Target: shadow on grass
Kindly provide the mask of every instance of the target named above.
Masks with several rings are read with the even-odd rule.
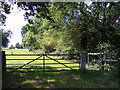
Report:
[[[110,84],[112,81],[105,79],[104,72],[100,71],[95,71],[85,70],[87,71],[76,70],[60,72],[39,72],[38,69],[34,69],[34,72],[29,72],[31,71],[27,70],[23,73],[21,72],[12,72],[14,73],[7,72],[5,76],[4,77],[3,87],[6,88],[115,88],[116,86],[117,85],[112,85],[113,83],[110,85]],[[50,67],[45,67],[48,68],[49,68],[49,70],[53,71],[56,70]],[[33,66],[30,68],[38,68],[38,66]],[[39,66],[39,68],[43,68],[41,67]]]

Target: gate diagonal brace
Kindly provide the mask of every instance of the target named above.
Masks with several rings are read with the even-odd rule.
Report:
[[[49,57],[49,56],[46,55],[46,57],[50,58],[51,59],[60,64],[61,64],[66,67],[72,69],[70,70],[74,70],[70,67],[69,67],[66,65],[54,59]]]
[[[34,59],[31,61],[23,65],[18,68],[15,69],[15,70],[11,71],[11,73],[14,72],[19,69],[20,69],[25,66],[29,64],[42,57],[42,54],[41,56],[35,59]]]

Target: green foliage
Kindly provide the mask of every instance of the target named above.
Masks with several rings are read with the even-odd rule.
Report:
[[[12,32],[10,30],[6,31],[2,29],[0,31],[2,34],[2,45],[3,47],[7,47],[9,42],[9,37],[11,36]]]
[[[113,80],[117,82],[118,82],[119,78],[120,79],[118,75],[119,75],[118,72],[119,72],[118,65],[114,66],[112,70],[111,69],[107,75],[107,78],[111,80]]]
[[[103,58],[111,58],[112,59],[116,57],[116,53],[114,47],[113,49],[114,46],[109,43],[102,43],[97,45],[97,50],[102,53],[103,53],[105,57]]]
[[[6,15],[7,14],[11,13],[10,12],[11,5],[6,2],[4,2],[0,1],[0,26],[5,25]],[[9,37],[11,33],[10,29],[8,32],[6,32],[0,28],[0,34],[2,37],[1,36],[2,40],[2,44],[0,41],[0,49],[1,51],[1,46],[6,47],[8,46],[9,41],[8,37]],[[3,41],[4,39],[4,43]]]
[[[16,43],[15,47],[19,49],[22,49],[23,47],[23,45],[18,43]]]
[[[41,22],[38,22],[37,19],[35,19],[34,24],[26,24],[22,29],[22,33],[21,31],[23,38],[23,40],[22,40],[25,47],[29,48],[30,49],[37,49],[41,48],[40,44],[40,42],[41,44],[40,39],[43,38],[43,32],[41,27],[39,27],[41,24]]]
[[[8,48],[10,49],[14,49],[13,45],[12,45]]]
[[[54,51],[55,48],[57,53],[69,53],[88,52],[95,52],[102,51],[106,53],[112,51],[108,51],[108,48],[110,47],[116,50],[119,46],[119,43],[117,43],[117,39],[120,40],[119,32],[118,28],[119,18],[120,11],[119,13],[119,2],[103,2],[97,3],[99,2],[94,2],[90,5],[89,6],[82,2],[78,3],[79,2],[68,3],[70,2],[61,2],[59,3],[55,2],[53,3],[44,3],[42,6],[41,3],[32,3],[30,6],[30,3],[26,4],[27,3],[19,3],[21,7],[23,4],[25,7],[23,7],[24,10],[27,6],[30,11],[30,12],[34,12],[34,18],[31,18],[32,23],[27,24],[27,25],[22,28],[23,41],[26,46],[29,46],[29,48],[35,49],[42,49],[46,52],[50,52]],[[28,17],[33,14],[29,13]],[[47,41],[49,37],[50,41]],[[38,7],[40,5],[41,9]],[[39,9],[44,11],[39,11]],[[99,50],[95,48],[97,48],[98,46]],[[56,43],[54,45],[53,41],[54,42]],[[39,18],[35,17],[39,16]],[[37,8],[32,8],[35,7]],[[111,46],[107,46],[108,45],[109,45]]]
[[[19,2],[17,3],[18,7],[23,8],[21,9],[28,11],[26,10],[30,10],[30,12],[26,12],[25,15],[25,19],[29,19],[27,20],[32,24],[33,23],[31,18],[28,17],[32,16],[37,18],[41,18],[41,17],[45,19],[45,18],[54,22],[54,21],[50,16],[48,8],[50,3],[51,2]]]
[[[48,37],[44,37],[41,41],[41,43],[45,52],[45,53],[49,53],[55,51],[55,45],[57,44],[54,39],[55,38]]]
[[[6,15],[7,14],[9,14],[10,13],[11,5],[6,2],[4,2],[0,1],[0,26],[5,25]]]

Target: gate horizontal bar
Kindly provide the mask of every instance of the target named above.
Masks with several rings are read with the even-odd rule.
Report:
[[[101,67],[104,67],[113,68],[113,66],[102,65]]]
[[[44,69],[49,69],[60,68],[67,68],[65,67],[47,67]],[[42,67],[40,68],[19,68],[22,69],[43,69]],[[15,68],[5,68],[8,69],[17,69]],[[75,67],[79,67],[77,66],[72,66]]]
[[[19,68],[22,69],[43,69],[41,68]],[[8,69],[17,69],[15,68],[5,68]]]
[[[39,63],[37,64],[28,64],[31,65],[43,65],[43,63]],[[24,65],[22,64],[5,64],[8,65]],[[53,64],[59,64],[57,63],[46,63],[46,65]],[[77,63],[62,63],[65,64],[79,64]]]
[[[6,54],[6,56],[40,56],[40,54]]]
[[[53,64],[59,64],[57,63],[46,63],[46,65]],[[78,64],[76,63],[62,63],[65,64]]]
[[[47,71],[40,70],[42,71],[28,71],[30,72],[56,72],[67,71],[71,71],[69,70],[45,70]],[[27,71],[15,71],[17,72],[24,73],[29,72]],[[9,70],[9,72],[10,72],[10,71]]]
[[[46,54],[44,55],[53,56],[61,56],[72,55],[80,55],[78,54]]]
[[[5,59],[8,60],[34,60],[32,59]],[[39,60],[44,60],[42,59],[36,59]]]
[[[34,60],[32,59],[5,59],[8,60]],[[63,59],[59,58],[61,59],[54,59],[57,60],[69,60],[67,59]],[[74,58],[76,59],[68,59],[71,60],[79,60],[79,58]],[[39,60],[44,60],[42,59],[36,59]],[[47,60],[52,60],[50,59],[44,59]]]
[[[41,56],[39,55],[46,56],[46,55],[53,56],[60,56],[73,55],[80,55],[78,54],[6,54],[6,56]]]
[[[106,59],[102,59],[102,61],[109,62],[117,62],[117,60],[114,60],[110,59],[112,60]]]

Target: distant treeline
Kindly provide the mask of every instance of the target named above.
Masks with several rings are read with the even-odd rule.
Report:
[[[9,48],[10,49],[16,49],[14,48],[20,49],[24,49],[23,45],[18,43],[16,43],[15,48],[12,44]]]

